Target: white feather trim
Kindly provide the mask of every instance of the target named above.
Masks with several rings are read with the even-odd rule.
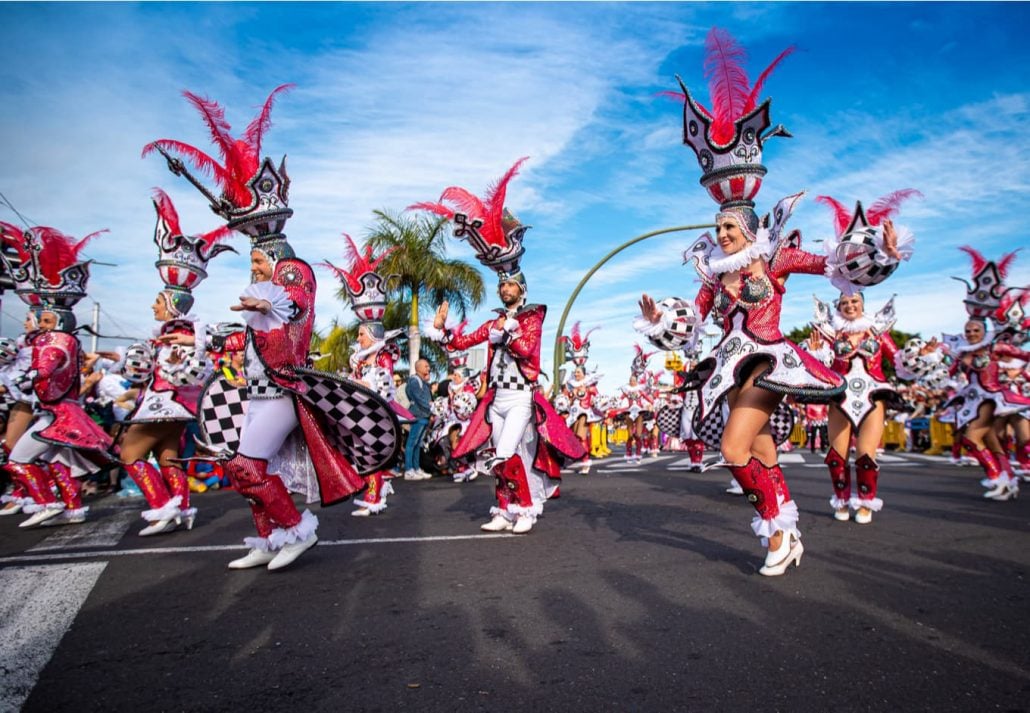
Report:
[[[857,509],[863,507],[875,512],[879,512],[883,508],[883,503],[882,499],[878,498],[865,499],[853,495],[850,500],[850,507],[853,509]]]
[[[716,275],[736,271],[748,266],[756,259],[769,259],[773,252],[773,247],[769,240],[767,229],[759,229],[756,240],[740,251],[732,254],[726,254],[719,245],[715,245],[709,258],[708,266],[711,272]]]
[[[283,287],[269,281],[252,283],[246,287],[241,296],[266,301],[272,306],[266,315],[258,311],[243,311],[242,316],[247,325],[257,331],[267,332],[280,327],[288,322],[294,311],[294,304]]]
[[[270,552],[272,549],[268,538],[260,537],[247,537],[243,539],[245,545],[252,550],[258,550],[264,552]]]
[[[778,495],[779,513],[774,517],[767,520],[757,516],[752,520],[751,527],[757,536],[768,538],[780,531],[787,533],[796,532],[799,515],[797,504],[792,500],[784,503]]]
[[[143,511],[140,517],[149,522],[153,522],[163,520],[168,520],[180,515],[180,507],[182,500],[181,496],[177,495],[173,497],[161,507]]]
[[[316,532],[318,524],[318,518],[309,510],[305,510],[301,517],[301,521],[296,525],[290,528],[275,528],[268,538],[270,547],[275,550],[281,549],[285,545],[306,540]]]
[[[855,319],[848,319],[838,313],[831,315],[831,323],[834,330],[851,334],[862,333],[874,329],[875,325],[873,319],[865,315]]]
[[[441,329],[437,329],[432,322],[423,325],[422,331],[422,335],[435,342],[442,342],[445,338],[445,332]]]

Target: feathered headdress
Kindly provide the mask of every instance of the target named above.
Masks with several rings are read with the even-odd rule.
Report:
[[[697,102],[691,95],[681,78],[676,76],[683,93],[667,92],[663,94],[684,100],[684,127],[683,140],[695,153],[702,171],[701,184],[723,210],[734,208],[752,209],[766,169],[761,162],[763,141],[774,136],[791,136],[781,124],[766,132],[770,125],[768,99],[758,105],[758,100],[770,73],[795,49],[791,46],[779,54],[751,86],[743,66],[746,56],[745,51],[727,31],[719,28],[712,28],[705,41],[704,77],[708,80],[711,105],[710,109]]]
[[[649,358],[658,352],[645,353],[641,347],[635,344],[634,349],[636,353],[631,363],[631,374],[639,379],[646,375],[647,365]]]
[[[380,329],[387,302],[386,293],[386,279],[376,271],[380,263],[397,248],[391,248],[377,257],[373,256],[372,247],[366,243],[364,251],[360,250],[351,237],[344,232],[343,236],[346,240],[345,249],[345,257],[348,267],[344,270],[327,261],[318,264],[333,271],[349,295],[352,308],[359,321],[365,324],[379,325]],[[375,337],[382,338],[380,333]]]
[[[880,283],[893,273],[900,263],[888,259],[884,250],[883,233],[880,227],[883,221],[895,215],[904,201],[912,197],[923,197],[920,191],[913,189],[901,189],[875,200],[866,211],[860,202],[856,202],[854,212],[850,211],[839,201],[829,196],[816,196],[816,202],[829,206],[834,216],[835,239],[826,240],[825,247],[830,254],[836,255],[842,271],[848,274],[836,274],[830,282],[845,294],[849,295],[866,287]],[[898,253],[903,260],[907,260],[912,256],[915,239],[911,232],[899,225],[896,229]]]
[[[159,255],[155,265],[164,284],[168,304],[175,317],[186,315],[193,306],[192,290],[207,277],[206,266],[211,259],[222,252],[236,250],[219,242],[231,236],[233,231],[226,226],[195,236],[187,236],[182,232],[177,211],[169,196],[161,189],[155,187],[153,197],[157,218],[154,239]]]
[[[229,227],[247,233],[255,246],[274,247],[265,245],[276,240],[286,242],[282,232],[292,212],[288,207],[289,180],[284,156],[277,169],[269,157],[261,158],[261,144],[265,133],[271,125],[270,113],[276,96],[292,88],[293,84],[284,84],[274,89],[265,102],[260,113],[249,124],[240,138],[234,138],[223,108],[215,101],[184,91],[184,96],[201,113],[220,156],[220,161],[191,145],[171,139],[161,139],[145,145],[143,157],[156,150],[166,158],[169,168],[174,174],[185,176],[209,201],[213,210],[227,220]],[[212,177],[222,192],[217,198],[204,184],[189,172],[181,159],[173,157],[169,152],[182,156],[201,174]]]
[[[577,321],[572,327],[570,335],[561,337],[561,341],[565,346],[565,357],[567,361],[571,361],[578,367],[583,367],[588,359],[590,345],[589,340],[589,335],[599,327],[595,327],[589,330],[583,335],[580,331],[580,322]]]
[[[995,315],[1001,304],[1002,300],[1009,291],[1015,289],[1005,287],[1004,282],[1009,268],[1014,261],[1018,250],[1005,255],[997,262],[987,260],[983,255],[969,245],[958,248],[969,255],[972,261],[972,283],[962,278],[952,277],[967,286],[967,295],[964,302],[968,314],[971,319],[985,320]]]
[[[523,225],[504,206],[508,184],[528,157],[522,157],[487,192],[485,198],[481,199],[462,187],[450,187],[444,190],[438,202],[424,202],[411,205],[409,209],[427,210],[455,222],[454,237],[468,242],[476,253],[477,260],[498,274],[499,282],[516,281],[525,289],[526,283],[519,266],[519,260],[525,251],[522,244],[525,232],[530,226]]]
[[[15,293],[37,313],[50,310],[58,316],[59,328],[65,332],[75,328],[74,306],[85,296],[89,277],[89,261],[80,261],[79,256],[85,246],[106,230],[97,231],[78,240],[51,227],[37,226],[22,230],[8,223],[0,223],[5,244],[12,246],[19,255],[20,264],[15,267],[1,251],[0,256],[15,285]]]

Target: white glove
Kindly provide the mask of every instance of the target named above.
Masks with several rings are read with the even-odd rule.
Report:
[[[504,321],[503,327],[504,331],[508,333],[513,336],[517,336],[520,327],[519,322],[513,318],[509,318]]]
[[[491,344],[497,344],[501,343],[504,339],[507,333],[503,330],[489,329],[489,340]]]

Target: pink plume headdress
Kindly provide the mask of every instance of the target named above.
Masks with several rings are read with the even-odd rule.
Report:
[[[743,64],[746,52],[727,31],[719,28],[712,28],[705,41],[704,77],[708,80],[712,108],[705,107],[693,98],[681,78],[676,76],[683,93],[667,92],[662,94],[684,100],[684,127],[683,140],[695,153],[702,171],[701,183],[722,209],[738,207],[752,208],[766,171],[761,162],[763,141],[774,136],[791,136],[781,124],[767,132],[770,125],[768,99],[758,105],[758,99],[768,78],[774,70],[795,49],[791,46],[779,54],[759,76],[754,85],[750,85]]]
[[[589,339],[589,335],[599,327],[595,327],[582,334],[580,330],[580,322],[576,321],[573,325],[568,336],[564,335],[561,337],[561,341],[565,346],[565,357],[567,361],[572,361],[575,365],[580,367],[584,366],[587,360],[590,346]]]
[[[156,150],[165,157],[172,172],[186,177],[210,201],[213,211],[227,219],[229,227],[246,232],[256,242],[280,237],[286,221],[293,213],[288,207],[289,182],[284,158],[277,169],[268,157],[261,159],[262,140],[271,123],[270,113],[276,97],[295,85],[283,84],[273,90],[266,100],[258,116],[253,119],[239,138],[234,138],[223,108],[214,101],[184,90],[183,95],[198,110],[207,126],[220,158],[217,160],[198,148],[177,140],[160,139],[143,147],[143,157]],[[187,170],[182,160],[172,156],[169,152],[183,156],[199,173],[213,178],[222,192],[218,198]]]
[[[454,237],[468,241],[476,253],[477,259],[485,266],[496,272],[501,282],[513,280],[526,284],[519,267],[519,261],[525,250],[522,244],[525,232],[531,226],[524,226],[504,206],[508,183],[517,175],[520,168],[529,157],[522,157],[487,191],[483,200],[463,188],[453,186],[444,190],[438,202],[423,202],[412,205],[409,209],[426,210],[445,217],[455,223]]]
[[[1007,292],[1015,289],[1004,285],[1008,270],[1014,261],[1018,250],[1005,255],[997,262],[988,260],[978,251],[969,245],[958,248],[970,256],[972,263],[972,283],[962,278],[953,277],[967,286],[967,295],[963,302],[970,318],[984,320],[996,314]]]
[[[359,320],[364,323],[381,322],[386,308],[386,279],[376,271],[381,262],[398,248],[391,248],[377,257],[373,255],[372,248],[367,242],[362,252],[348,234],[344,233],[342,237],[346,238],[345,257],[349,266],[345,269],[338,268],[327,260],[319,264],[332,270],[340,281],[350,297],[352,308]]]

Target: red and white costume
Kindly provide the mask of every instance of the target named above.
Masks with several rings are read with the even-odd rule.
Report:
[[[16,227],[2,224],[6,241],[18,250],[22,264],[16,268],[4,261],[15,283],[17,292],[37,319],[44,313],[53,313],[58,326],[52,331],[36,331],[26,335],[25,344],[31,351],[31,360],[21,379],[30,381],[38,414],[34,422],[11,449],[6,469],[32,500],[22,510],[33,515],[20,527],[29,527],[57,517],[56,523],[78,523],[84,520],[88,508],[82,505],[79,483],[75,479],[115,460],[111,454],[112,440],[85,412],[79,400],[84,358],[79,340],[72,332],[76,325],[73,306],[85,296],[90,263],[78,261],[79,252],[96,233],[78,241],[49,227],[34,227],[24,232],[19,241]],[[60,493],[60,503],[51,491],[55,485]]]
[[[486,528],[514,527],[515,532],[527,532],[542,512],[545,499],[558,496],[561,467],[565,459],[580,460],[588,454],[542,394],[538,385],[542,331],[546,306],[525,304],[496,310],[497,316],[467,335],[428,326],[426,335],[441,342],[449,351],[462,351],[486,342],[487,346],[486,370],[487,389],[452,457],[460,458],[491,442],[495,451],[496,506],[490,510],[494,518]],[[517,264],[523,253],[522,240],[527,229],[503,208],[507,185],[525,158],[516,163],[482,200],[457,186],[444,190],[439,203],[424,203],[414,206],[446,216],[456,224],[455,237],[468,240],[482,263],[498,273],[500,283],[516,282],[525,295],[525,280]]]

